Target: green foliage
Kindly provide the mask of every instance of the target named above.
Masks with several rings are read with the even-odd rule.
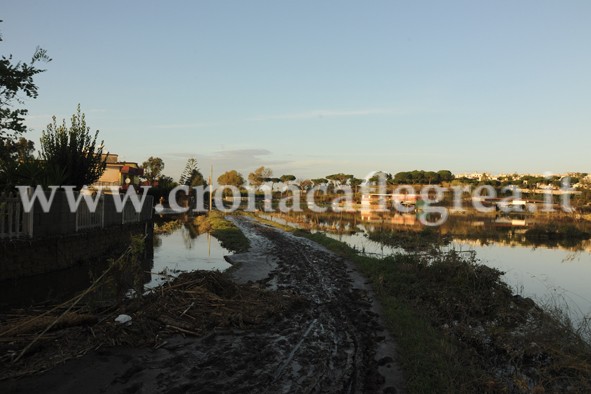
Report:
[[[224,173],[218,177],[217,181],[219,185],[227,185],[234,186],[240,188],[245,182],[244,178],[240,173],[235,170],[231,170]]]
[[[216,211],[211,211],[206,215],[198,216],[195,220],[195,225],[197,226],[199,233],[203,233],[210,232],[212,236],[213,236],[220,241],[222,247],[237,253],[246,252],[250,246],[250,242],[238,227],[237,227],[231,222],[225,219],[223,213]]]
[[[305,191],[306,191],[312,188],[314,185],[313,181],[308,179],[305,179],[300,181],[299,180],[299,184],[300,190]]]
[[[85,185],[91,185],[99,179],[106,167],[106,161],[108,154],[103,156],[103,140],[97,145],[98,129],[92,137],[90,133],[90,127],[86,126],[85,116],[81,111],[80,105],[78,105],[77,112],[71,117],[71,124],[68,128],[64,119],[61,125],[57,125],[56,116],[53,117],[53,123],[49,124],[41,137],[41,155],[45,168],[65,172],[65,179],[59,184],[72,185],[79,189]]]
[[[253,187],[258,188],[265,182],[270,180],[272,176],[272,169],[261,166],[253,172],[248,175],[248,181]]]
[[[369,179],[369,181],[371,184],[375,184],[379,182],[381,177],[384,177],[388,183],[389,182],[390,182],[392,178],[392,176],[390,173],[382,172],[384,171],[380,171],[376,173]]]
[[[34,160],[33,154],[35,150],[33,142],[21,137],[16,140],[5,139],[0,141],[0,188],[11,189],[15,185],[33,185],[36,183],[42,183],[37,181],[43,171],[42,165]]]
[[[591,348],[573,328],[541,309],[531,300],[514,295],[501,278],[502,272],[479,264],[474,255],[454,251],[423,254],[401,254],[381,259],[357,255],[355,250],[347,245],[318,233],[312,234],[299,231],[299,233],[354,261],[363,273],[370,281],[383,309],[386,326],[395,337],[409,392],[423,393],[440,392],[588,392],[591,388]]]
[[[148,190],[148,195],[154,196],[154,204],[158,204],[161,198],[167,199],[169,196],[171,190],[178,186],[177,182],[175,182],[173,178],[165,175],[161,175],[158,180],[157,186],[153,187]]]
[[[197,160],[194,158],[189,158],[180,179],[179,184],[184,185],[191,187],[202,186],[206,185],[205,179],[198,167]]]
[[[442,182],[450,182],[454,180],[455,176],[448,170],[441,170],[436,172],[432,171],[414,170],[413,171],[399,172],[394,175],[390,183],[397,184],[438,184]]]
[[[292,182],[296,180],[296,177],[293,175],[283,175],[279,178],[281,182],[285,183]]]
[[[326,179],[332,181],[333,185],[335,186],[344,185],[348,183],[348,181],[354,178],[354,176],[349,174],[339,173],[338,174],[334,174],[326,176]]]
[[[316,186],[326,184],[328,183],[328,180],[325,178],[316,178],[311,180],[312,184],[313,182],[313,186]]]
[[[31,98],[36,98],[38,94],[37,87],[33,79],[38,74],[45,71],[36,67],[36,63],[41,62],[47,62],[51,61],[45,50],[37,47],[29,63],[21,62],[21,61],[14,63],[12,55],[4,56],[0,59],[0,141],[3,142],[7,140],[13,141],[27,130],[24,121],[24,117],[29,113],[27,109],[15,107],[24,103],[23,99],[21,95]],[[3,41],[0,35],[0,42]]]
[[[24,97],[36,98],[38,94],[37,86],[34,82],[34,77],[45,70],[36,67],[37,62],[47,62],[51,61],[45,50],[37,47],[29,63],[19,61],[14,63],[12,55],[0,57],[0,187],[10,189],[19,182],[21,177],[20,168],[22,163],[31,159],[34,151],[34,144],[20,136],[27,131],[24,119],[29,110],[21,107],[24,103]],[[0,34],[0,42],[4,41]]]
[[[144,173],[143,177],[152,185],[155,181],[159,179],[165,166],[165,165],[162,159],[158,157],[154,157],[150,156],[146,161],[142,163],[142,168],[144,169]]]

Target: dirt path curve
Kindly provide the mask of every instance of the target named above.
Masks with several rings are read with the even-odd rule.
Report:
[[[402,374],[394,361],[396,349],[392,338],[383,330],[379,314],[379,306],[373,301],[372,292],[362,276],[356,272],[352,264],[315,243],[265,225],[245,217],[233,217],[233,221],[254,243],[250,253],[243,259],[241,255],[232,256],[232,260],[243,262],[234,274],[239,280],[253,271],[251,264],[259,274],[267,274],[261,280],[266,281],[274,288],[289,290],[311,301],[305,320],[299,322],[302,335],[301,340],[294,346],[276,374],[275,379],[285,381],[283,388],[300,389],[304,392],[327,391],[356,393],[361,392],[403,392]],[[253,254],[263,256],[265,260],[253,258]],[[267,273],[260,272],[262,266],[269,269]],[[269,256],[274,258],[269,264]]]
[[[203,338],[169,338],[167,344],[157,349],[135,349],[125,348],[103,349],[58,367],[42,375],[0,385],[1,392],[92,392],[247,393],[396,393],[404,391],[400,372],[394,361],[395,349],[392,340],[381,328],[378,308],[371,300],[371,291],[349,263],[314,243],[244,217],[233,217],[234,221],[251,240],[252,247],[248,253],[231,256],[229,261],[242,263],[232,273],[238,282],[255,281],[300,295],[306,302],[281,320],[263,327],[241,331],[215,332]]]

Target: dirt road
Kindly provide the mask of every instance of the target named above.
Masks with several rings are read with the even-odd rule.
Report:
[[[45,374],[19,381],[0,384],[0,390],[18,392],[112,392],[287,393],[346,393],[403,392],[403,380],[395,362],[395,347],[390,337],[382,330],[377,307],[372,302],[371,292],[349,263],[314,243],[244,217],[234,217],[234,221],[251,241],[252,247],[248,253],[229,257],[229,261],[239,264],[232,274],[238,282],[257,281],[271,288],[287,290],[302,297],[305,301],[302,306],[280,320],[256,329],[240,331],[215,332],[203,338],[169,338],[168,344],[157,349],[105,349],[58,367]]]

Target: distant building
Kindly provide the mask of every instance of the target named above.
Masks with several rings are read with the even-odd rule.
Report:
[[[118,161],[118,154],[108,154],[106,168],[104,172],[97,182],[93,186],[100,188],[113,186],[117,186],[124,190],[125,190],[131,185],[139,186],[140,182],[139,177],[143,176],[144,170],[136,162]]]

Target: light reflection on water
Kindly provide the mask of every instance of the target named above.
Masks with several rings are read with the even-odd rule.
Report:
[[[505,272],[504,280],[517,294],[534,299],[542,305],[549,304],[559,305],[562,309],[566,309],[574,322],[579,322],[586,316],[591,318],[591,287],[589,283],[591,276],[591,250],[589,241],[584,241],[572,247],[558,247],[522,245],[515,241],[468,240],[455,238],[445,249],[453,249],[461,251],[475,251],[477,258],[481,263]],[[378,229],[374,223],[337,219],[333,215],[332,220],[315,221],[312,231],[321,231],[329,237],[344,242],[362,253],[373,256],[384,257],[398,253],[404,253],[403,249],[373,241],[368,238],[368,231]],[[265,218],[287,225],[292,225],[283,217],[264,215]],[[306,227],[300,215],[298,228]],[[514,232],[519,235],[520,229]],[[469,223],[469,217],[464,219]]]
[[[198,270],[216,270],[223,271],[231,266],[224,258],[225,254],[230,256],[231,252],[221,246],[220,242],[214,237],[208,234],[204,234],[196,235],[188,226],[183,226],[169,234],[158,235],[159,241],[155,242],[154,251],[154,265],[152,269],[152,280],[144,286],[150,288],[157,286],[164,281],[164,277],[158,274],[164,271],[170,275],[173,275],[179,272],[186,272]]]

